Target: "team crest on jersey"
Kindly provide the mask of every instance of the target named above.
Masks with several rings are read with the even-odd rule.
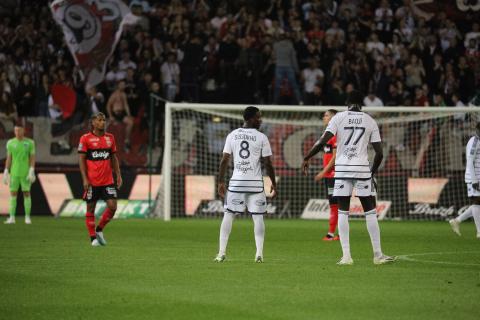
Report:
[[[109,148],[112,144],[112,143],[109,137],[105,137],[105,141],[108,147],[109,145]]]

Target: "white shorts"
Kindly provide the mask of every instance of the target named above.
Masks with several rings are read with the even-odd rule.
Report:
[[[472,183],[466,183],[467,187],[467,193],[468,197],[480,197],[480,191],[477,190],[472,187]]]
[[[335,182],[333,196],[336,197],[341,197],[345,196],[347,197],[352,195],[354,188],[356,197],[361,197],[376,196],[376,191],[373,184],[371,179],[365,180],[347,180],[335,179]]]
[[[264,192],[256,193],[239,193],[227,191],[225,196],[224,209],[231,213],[238,214],[244,213],[246,208],[250,214],[265,214],[267,209],[266,197]]]

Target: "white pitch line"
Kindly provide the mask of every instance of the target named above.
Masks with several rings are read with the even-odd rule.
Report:
[[[414,256],[419,256],[442,255],[460,254],[471,253],[480,253],[480,251],[453,251],[451,252],[433,252],[419,253],[403,255],[399,255],[398,258],[400,260],[414,262],[427,263],[447,265],[470,266],[476,266],[474,267],[480,266],[480,264],[468,263],[451,262],[445,261],[438,261],[430,260],[416,259],[411,257]]]

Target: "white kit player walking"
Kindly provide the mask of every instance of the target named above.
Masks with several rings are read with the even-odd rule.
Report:
[[[272,154],[270,144],[266,135],[258,131],[262,122],[261,113],[257,107],[249,106],[244,110],[243,117],[245,121],[243,127],[233,131],[227,136],[218,175],[218,195],[224,199],[224,206],[225,210],[220,229],[219,250],[214,262],[223,262],[226,257],[226,249],[234,218],[236,214],[244,213],[246,209],[252,216],[254,224],[254,230],[256,249],[255,262],[263,263],[263,249],[265,230],[263,216],[266,212],[267,205],[263,182],[263,177],[261,167],[262,162],[271,181],[271,193],[274,198],[277,193],[275,174],[271,161]],[[225,175],[233,155],[234,170],[227,189],[225,183]]]
[[[459,216],[449,221],[453,231],[460,236],[460,223],[473,216],[477,232],[477,238],[480,238],[480,123],[478,123],[476,127],[476,133],[468,142],[466,148],[466,159],[465,182],[466,183],[468,196],[471,200],[472,205]]]
[[[350,251],[349,232],[349,225],[348,221],[351,195],[354,188],[356,196],[360,199],[366,218],[366,222],[372,245],[374,256],[373,260],[374,264],[383,264],[394,261],[395,257],[386,256],[382,253],[380,241],[380,231],[377,219],[374,175],[377,171],[383,158],[382,145],[378,125],[372,117],[361,111],[363,96],[359,91],[353,90],[348,97],[348,111],[337,113],[330,121],[324,133],[305,157],[302,167],[305,175],[308,173],[309,161],[314,155],[318,153],[333,136],[337,135],[337,151],[335,161],[335,180],[333,196],[337,198],[339,206],[338,229],[343,255],[338,265],[351,265],[353,262]],[[373,146],[375,153],[374,161],[370,169],[367,149],[370,142]]]

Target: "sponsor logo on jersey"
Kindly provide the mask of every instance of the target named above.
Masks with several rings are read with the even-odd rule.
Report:
[[[357,152],[357,148],[355,147],[346,147],[343,153],[345,157],[349,160],[353,159],[354,158],[358,157]]]
[[[267,203],[263,200],[258,200],[254,202],[256,203],[255,204],[258,206],[263,206]]]
[[[232,204],[237,205],[243,205],[244,203],[245,202],[239,199],[232,199],[231,202]]]
[[[105,159],[105,160],[109,158],[110,154],[109,152],[105,151],[93,151],[91,154],[92,158],[95,159]]]
[[[106,192],[110,195],[112,195],[116,197],[117,196],[117,192],[115,188],[111,187],[107,187],[106,190]]]

